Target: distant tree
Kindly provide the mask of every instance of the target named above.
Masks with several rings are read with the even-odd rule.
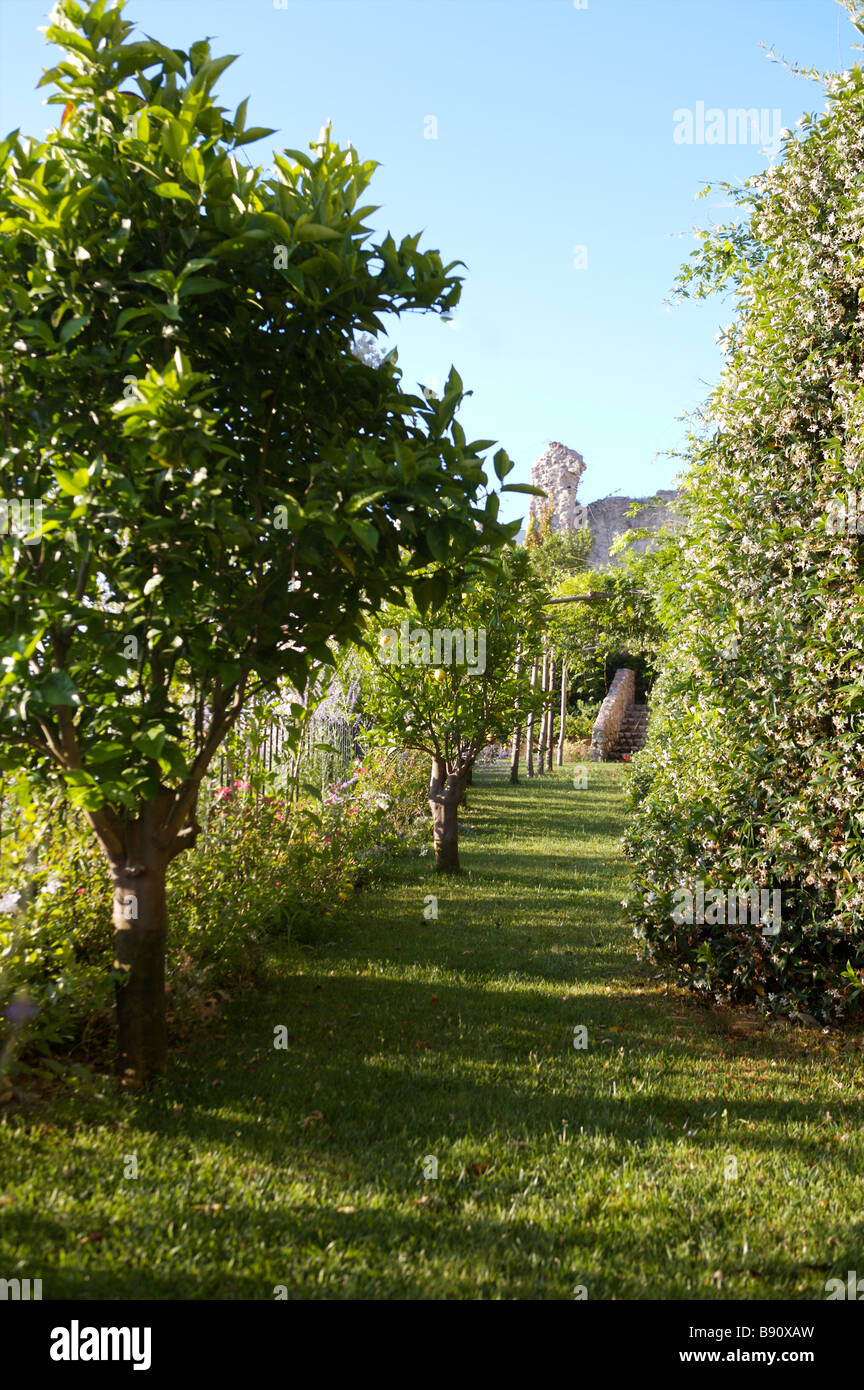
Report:
[[[429,618],[412,607],[386,610],[380,615],[380,629],[364,667],[364,707],[378,738],[427,752],[431,760],[429,795],[436,869],[448,873],[459,871],[458,809],[477,755],[484,744],[506,740],[512,728],[538,702],[530,687],[530,674],[516,662],[519,641],[535,644],[543,613],[525,552],[520,548],[504,554],[500,572],[470,581],[461,595],[455,594]],[[463,635],[460,659],[443,660],[448,641],[451,659],[460,645],[456,634]]]

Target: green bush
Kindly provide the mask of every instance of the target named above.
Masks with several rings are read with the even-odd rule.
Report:
[[[290,932],[326,922],[345,909],[355,891],[371,880],[388,857],[416,850],[426,838],[425,763],[417,755],[379,749],[356,761],[345,778],[326,789],[323,800],[303,800],[288,807],[276,797],[257,793],[248,781],[216,789],[204,814],[204,830],[195,846],[172,861],[168,879],[169,910],[175,927],[168,946],[168,988],[180,999],[215,985],[248,978],[266,934]],[[13,1071],[16,1057],[43,1057],[81,1037],[86,1028],[109,1014],[113,996],[111,894],[108,870],[88,829],[76,814],[55,819],[51,832],[40,834],[40,864],[31,864],[32,818],[22,821],[20,835],[5,834],[0,872],[0,1073]]]
[[[571,705],[568,709],[565,720],[565,740],[579,742],[590,740],[592,734],[593,726],[599,711],[600,703],[580,700]]]
[[[668,639],[661,675],[653,690],[649,743],[634,766],[634,817],[626,842],[634,867],[633,920],[652,955],[703,996],[752,1002],[762,1010],[834,1021],[860,1008],[864,909],[864,555],[861,524],[848,525],[850,509],[864,515],[864,337],[860,308],[864,288],[859,191],[864,185],[864,75],[858,67],[825,79],[828,106],[786,139],[781,161],[731,194],[743,215],[734,224],[708,232],[693,267],[682,274],[682,290],[702,296],[731,286],[738,298],[737,318],[725,332],[726,367],[691,446],[683,500],[689,518],[660,592]],[[702,882],[706,891],[760,887],[782,893],[782,929],[769,937],[757,926],[705,921],[679,927],[671,917],[674,893]],[[854,7],[864,33],[863,7]]]

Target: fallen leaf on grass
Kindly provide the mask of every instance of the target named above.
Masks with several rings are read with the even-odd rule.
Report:
[[[356,1210],[356,1206],[341,1206],[336,1208],[336,1212],[342,1214],[353,1214]]]
[[[80,1238],[79,1242],[80,1244],[95,1243],[101,1242],[104,1238],[104,1234],[98,1231],[94,1231]]]
[[[471,1170],[474,1174],[479,1175],[488,1170],[489,1166],[489,1162],[483,1162],[481,1163],[475,1163],[471,1164]]]
[[[323,1119],[323,1112],[317,1110],[312,1112],[299,1122],[304,1128]]]
[[[216,1203],[201,1203],[193,1205],[193,1210],[204,1213],[208,1215],[214,1215],[220,1213],[225,1210],[224,1204]]]

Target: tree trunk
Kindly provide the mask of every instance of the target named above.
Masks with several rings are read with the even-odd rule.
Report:
[[[560,725],[557,752],[557,766],[561,767],[563,763],[563,756],[567,707],[567,664],[562,662],[560,700]]]
[[[526,723],[526,774],[529,779],[534,777],[533,748],[534,714],[533,707],[529,712]],[[538,662],[535,656],[532,666],[530,684],[532,691],[536,688],[538,669]]]
[[[432,817],[435,866],[436,872],[455,873],[460,870],[458,847],[458,816],[459,804],[464,792],[467,768],[457,773],[448,773],[445,760],[433,758],[428,797]]]
[[[522,737],[522,725],[516,725],[512,734],[509,782],[512,784],[517,784],[519,780],[519,771],[520,753]]]
[[[554,720],[554,698],[556,665],[554,657],[550,655],[549,666],[548,691],[548,710],[547,723],[548,727],[547,738],[547,770],[551,773],[553,766]]]
[[[178,805],[175,795],[162,787],[155,798],[143,806],[137,818],[106,838],[94,824],[109,862],[114,890],[113,912],[115,969],[121,974],[116,987],[118,1034],[118,1064],[122,1075],[142,1087],[167,1070],[167,1035],[165,981],[165,953],[167,930],[166,883],[167,867],[172,858],[194,844],[200,829],[196,819],[197,793],[186,803],[185,824],[169,826]]]
[[[167,930],[166,886],[167,856],[151,852],[146,863],[138,865],[113,864],[114,900],[113,910],[115,966],[125,977],[116,986],[119,1055],[118,1061],[120,1072],[142,1086],[166,1070],[167,1062],[167,1037],[165,987],[165,951]]]

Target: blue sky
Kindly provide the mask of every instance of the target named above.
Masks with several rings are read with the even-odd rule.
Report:
[[[125,15],[166,43],[187,49],[198,38],[212,35],[214,52],[241,55],[220,80],[218,96],[231,109],[249,94],[248,123],[278,128],[269,145],[306,148],[329,117],[337,140],[380,162],[369,200],[382,206],[373,223],[398,237],[424,229],[424,244],[468,265],[462,303],[452,325],[418,315],[393,326],[406,385],[443,383],[452,362],[474,393],[461,416],[469,437],[496,438],[517,462],[511,481],[527,481],[531,462],[553,438],[581,451],[586,461],[583,501],[616,492],[642,496],[672,483],[678,465],[666,455],[684,441],[683,415],[702,400],[721,369],[715,333],[730,317],[722,302],[665,308],[677,269],[693,248],[692,227],[726,217],[720,196],[693,201],[707,181],[743,179],[769,162],[757,143],[676,143],[674,112],[698,108],[780,110],[785,127],[824,104],[821,89],[766,58],[761,42],[797,64],[825,69],[851,65],[856,34],[836,0],[587,0],[587,9],[569,0],[287,0],[146,0],[129,0]],[[0,128],[41,135],[55,114],[34,87],[51,54],[38,30],[49,8],[42,0],[0,0]],[[269,147],[247,146],[251,158],[269,164]],[[526,501],[512,498],[505,515],[521,515]]]

